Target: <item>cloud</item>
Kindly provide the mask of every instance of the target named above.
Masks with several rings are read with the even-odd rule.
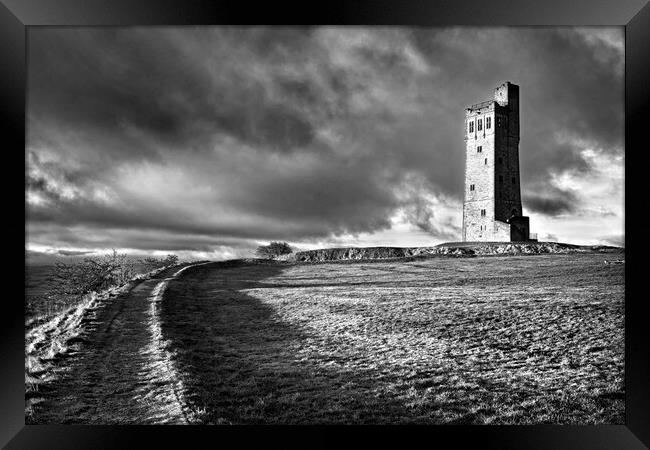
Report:
[[[491,98],[494,87],[507,79],[520,85],[522,114],[520,156],[525,209],[550,218],[596,211],[588,199],[556,183],[558,174],[589,178],[598,170],[586,151],[594,151],[615,163],[622,154],[623,130],[622,35],[621,29],[581,28],[234,27],[30,28],[29,49],[26,194],[30,241],[73,247],[119,246],[153,250],[245,252],[263,240],[286,240],[298,243],[334,241],[346,237],[385,233],[396,226],[397,215],[415,227],[403,233],[425,232],[434,239],[458,240],[460,236],[459,215],[449,211],[462,205],[464,155],[461,126],[466,105]],[[616,179],[598,171],[598,182]]]
[[[68,250],[58,250],[57,254],[64,256],[80,256],[95,253],[92,251],[88,251]]]
[[[438,241],[457,240],[461,233],[461,228],[457,223],[462,204],[437,191],[435,186],[430,184],[421,174],[413,172],[405,175],[398,192],[398,198],[401,205],[403,205],[392,219],[393,225],[408,224],[423,232]]]
[[[555,235],[550,233],[546,233],[541,235],[540,235],[538,239],[540,241],[556,242],[558,241],[558,237]]]
[[[608,245],[620,247],[625,247],[625,239],[624,235],[606,235],[604,236],[599,236],[598,238],[600,242],[600,244],[604,245]]]
[[[538,196],[536,197],[528,197],[526,200],[526,205],[531,211],[553,216],[573,211],[573,206],[570,201],[564,198],[554,198]]]
[[[534,213],[539,213],[550,216],[557,216],[563,214],[570,214],[576,212],[577,204],[577,199],[575,194],[569,190],[563,190],[554,186],[549,184],[541,192],[537,192],[524,194],[522,201],[527,209]]]

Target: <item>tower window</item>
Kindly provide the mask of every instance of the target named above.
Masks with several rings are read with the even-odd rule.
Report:
[[[514,177],[513,176],[511,180],[513,185],[517,184],[516,183],[516,178]]]
[[[475,190],[475,186],[476,185],[472,184],[470,186],[470,191],[474,191]]]
[[[477,153],[482,153],[482,146],[478,146],[477,149]]]
[[[481,216],[486,216],[486,211],[485,209],[481,209]]]
[[[482,119],[478,119],[477,124],[477,131],[481,131],[482,129]]]
[[[485,158],[484,163],[486,166],[487,164],[487,160],[488,162],[487,158]]]
[[[487,117],[486,120],[486,129],[490,129],[491,127],[491,117]]]
[[[471,134],[474,130],[474,122],[472,121],[470,122],[469,123],[469,131]]]
[[[496,123],[498,128],[500,128],[502,125],[502,120],[500,116],[496,116],[498,117],[495,119],[497,119]]]

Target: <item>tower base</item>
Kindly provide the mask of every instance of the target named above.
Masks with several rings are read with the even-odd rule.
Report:
[[[510,241],[528,241],[530,238],[529,217],[525,216],[515,216],[510,218],[508,222],[510,226]]]
[[[467,230],[463,237],[465,242],[518,242],[531,240],[529,229],[529,217],[525,216],[513,216],[507,221],[494,220],[491,224],[479,228],[475,225]]]

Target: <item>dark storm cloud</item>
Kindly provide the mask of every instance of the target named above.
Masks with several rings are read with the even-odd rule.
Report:
[[[565,195],[551,197],[545,196],[529,196],[524,198],[525,207],[531,211],[536,213],[540,213],[551,216],[556,216],[562,214],[574,212],[575,206]]]
[[[27,174],[25,180],[26,185],[26,189],[34,191],[43,192],[47,192],[47,182],[44,178]]]
[[[187,38],[159,29],[125,31],[116,29],[72,30],[30,32],[30,117],[34,120],[50,120],[60,127],[71,124],[82,133],[82,139],[92,146],[94,137],[100,136],[103,151],[108,144],[110,151],[124,157],[153,156],[157,145],[185,150],[204,147],[208,137],[216,132],[224,132],[243,140],[284,150],[309,143],[312,138],[311,124],[289,105],[267,99],[262,82],[252,79],[242,81],[242,74],[228,67],[230,60],[224,59],[214,70],[223,72],[223,77],[214,79],[208,68],[201,68],[198,60],[210,54],[197,40],[204,32],[187,30]],[[189,41],[195,49],[207,51],[206,55],[196,55],[181,48],[178,42]],[[134,137],[143,135],[151,139],[145,145]],[[120,141],[113,142],[114,133],[119,133]],[[218,32],[212,39],[220,39]],[[262,62],[265,55],[258,54]]]
[[[206,250],[223,244],[223,238],[245,240],[232,245],[248,248],[250,239],[298,240],[375,231],[390,227],[390,217],[401,207],[411,223],[439,238],[448,238],[458,228],[423,199],[429,194],[462,199],[464,149],[462,125],[465,106],[492,97],[494,87],[507,79],[520,85],[522,118],[521,161],[523,185],[543,186],[551,175],[563,170],[586,173],[591,169],[580,153],[588,145],[608,154],[622,151],[622,51],[596,33],[568,29],[481,29],[188,27],[180,28],[42,28],[29,30],[28,121],[28,221],[43,225],[32,230],[33,240],[53,229],[52,242],[84,243],[67,230],[80,226],[101,231],[126,247]],[[524,197],[524,207],[551,216],[580,209],[576,199],[566,192],[544,191]],[[427,180],[408,197],[398,195],[405,178],[413,173]],[[143,230],[149,230],[157,239],[143,239]]]
[[[417,196],[412,203],[406,209],[408,220],[422,230],[432,233],[437,232],[433,224],[434,213],[425,200]]]
[[[428,191],[416,182],[412,180],[402,200],[404,205],[403,210],[406,221],[421,230],[440,239],[449,240],[455,240],[461,233],[461,228],[456,224],[452,222],[450,218],[439,218],[436,213],[435,209],[427,199],[422,196],[422,192]]]
[[[550,184],[539,184],[535,190],[529,190],[522,192],[522,199],[523,207],[534,213],[539,213],[550,216],[556,216],[564,214],[576,214],[580,206],[579,199],[574,191],[559,188]]]
[[[84,251],[64,250],[60,250],[56,253],[62,256],[79,256],[91,254],[94,252],[90,251]]]

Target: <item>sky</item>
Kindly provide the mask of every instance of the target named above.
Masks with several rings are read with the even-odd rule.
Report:
[[[520,86],[521,141],[519,149],[523,211],[539,239],[578,244],[624,245],[624,35],[621,27],[460,27],[454,28],[386,27],[33,27],[28,30],[28,74],[26,168],[26,245],[28,254],[71,257],[114,248],[127,253],[160,255],[174,253],[186,259],[224,259],[252,256],[256,246],[280,239],[299,249],[350,246],[428,246],[461,239],[464,153],[464,115],[466,106],[493,98],[493,89],[507,80]]]

